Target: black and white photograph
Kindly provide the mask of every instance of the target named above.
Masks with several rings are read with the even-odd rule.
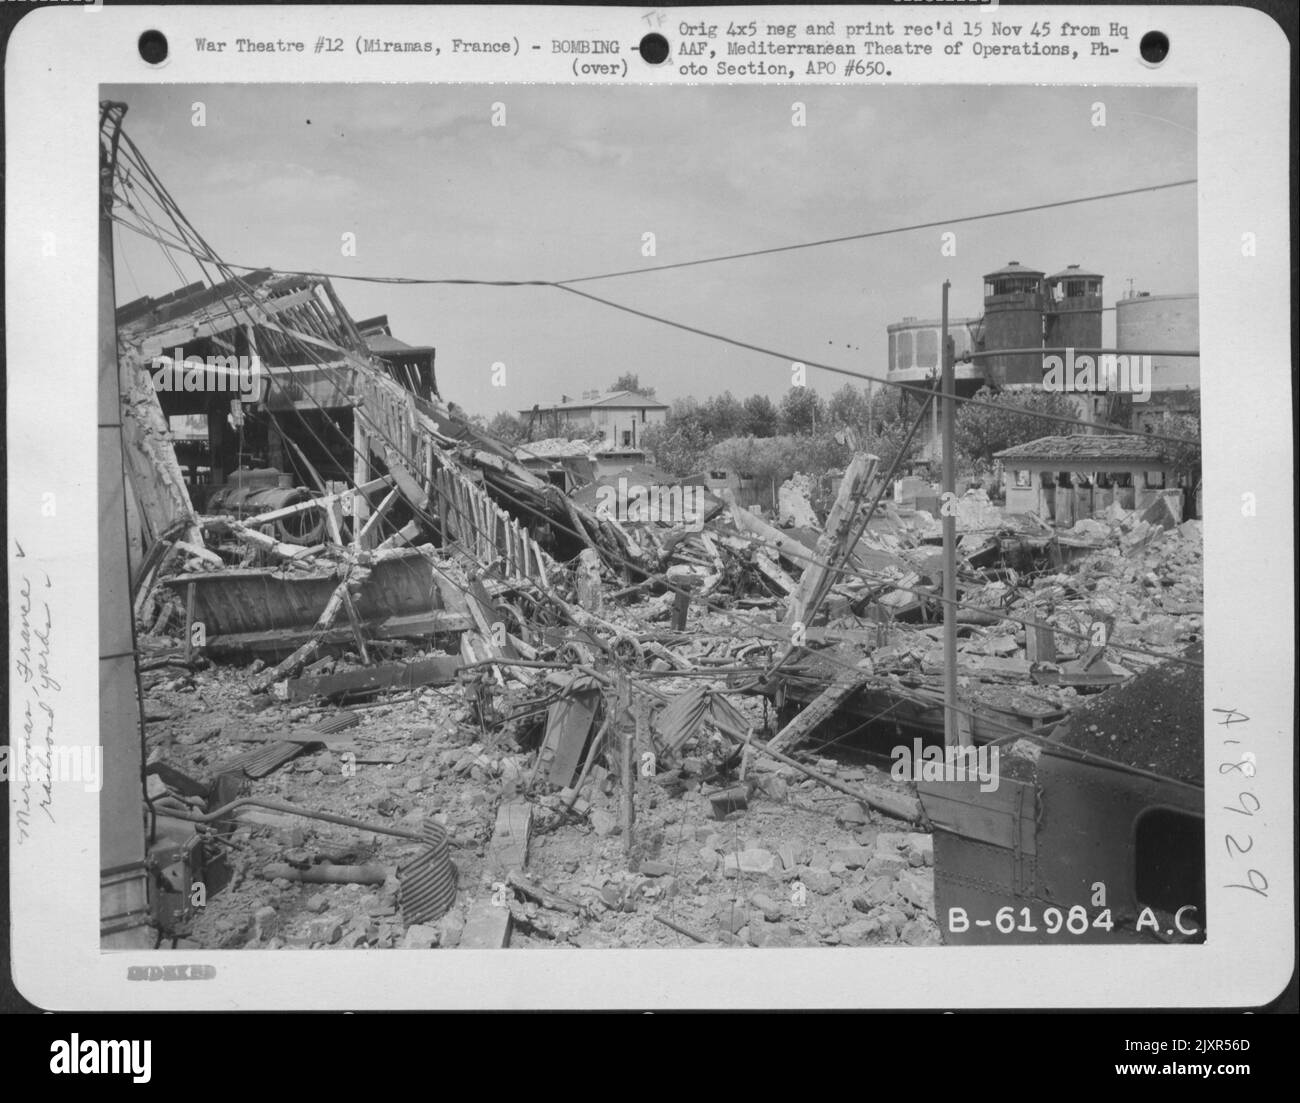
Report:
[[[105,87],[101,108],[104,401],[124,414],[100,487],[123,498],[125,524],[104,532],[101,590],[133,656],[104,688],[106,778],[117,755],[145,762],[143,791],[103,804],[104,943],[173,949],[766,948],[1197,942],[1205,939],[1203,605],[1194,89],[981,86],[806,90],[793,105],[786,89],[184,85]]]
[[[1248,1076],[1264,1055],[1191,1050],[1189,1029],[1138,1030],[1118,1013],[1260,1012],[1294,1000],[1294,505],[1285,37],[1261,10],[932,4],[668,8],[281,5],[126,7],[64,3],[16,20],[5,41],[5,451],[9,640],[7,912],[12,1003],[26,1012],[297,1012],[339,1017],[314,1052],[370,1068],[363,1016],[384,1012],[1082,1012],[1116,1018],[1079,1075]],[[140,1018],[137,1030],[60,1022],[44,1060],[52,1077],[129,1063],[144,1083],[200,1067]],[[1220,1049],[1249,1040],[1248,1024],[1204,1033]]]

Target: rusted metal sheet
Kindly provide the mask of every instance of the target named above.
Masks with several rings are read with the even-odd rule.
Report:
[[[534,779],[544,776],[550,783],[559,786],[567,786],[572,781],[600,705],[601,695],[599,688],[594,685],[585,689],[571,689],[564,698],[551,705],[548,712],[546,732],[533,773]]]

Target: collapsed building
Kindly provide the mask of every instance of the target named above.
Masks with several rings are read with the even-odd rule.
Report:
[[[865,452],[853,456],[824,515],[804,502],[786,528],[704,487],[689,517],[685,489],[632,460],[604,468],[564,452],[520,454],[481,431],[442,393],[433,349],[405,346],[382,318],[356,323],[326,276],[217,267],[223,279],[104,311],[102,390],[121,438],[105,446],[102,476],[121,524],[121,553],[104,557],[127,636],[104,642],[104,742],[111,761],[142,764],[140,775],[103,801],[103,944],[259,948],[938,944],[949,935],[936,904],[936,855],[966,863],[986,816],[979,801],[894,768],[888,748],[943,744],[941,524],[929,511],[893,504],[891,472]],[[959,714],[965,744],[1048,747],[1076,709],[1183,659],[1201,638],[1200,523],[1118,505],[1069,529],[997,509],[975,491],[957,503]],[[1168,784],[1195,785],[1148,769],[1150,787],[1128,810],[1140,817]],[[1118,769],[1100,742],[1060,755]],[[647,491],[637,508],[601,492],[613,482]],[[1008,892],[1033,895],[1013,844]],[[1016,815],[1034,818],[1035,787],[1018,788]],[[188,416],[206,430],[179,438],[173,427]]]

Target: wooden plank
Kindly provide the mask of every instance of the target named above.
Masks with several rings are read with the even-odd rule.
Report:
[[[364,664],[369,665],[371,660],[360,618],[358,614],[350,593],[345,592],[343,599],[344,612],[347,618],[349,626],[359,657]]]
[[[783,593],[789,595],[797,589],[797,583],[781,568],[776,560],[775,553],[764,547],[754,548],[753,561],[757,569]]]
[[[389,537],[378,545],[376,550],[390,550],[412,544],[419,536],[421,529],[417,522],[411,520],[403,528]]]
[[[400,496],[400,492],[394,487],[375,508],[358,532],[357,539],[357,545],[362,548],[369,548],[373,542],[372,536],[396,499]]]
[[[832,715],[847,697],[873,677],[870,672],[855,670],[843,672],[789,723],[767,743],[768,749],[774,751],[787,751],[795,746]]]
[[[533,771],[533,780],[543,776],[552,784],[562,787],[568,786],[572,780],[599,708],[601,695],[598,689],[575,691],[549,707],[544,738]]]
[[[315,550],[323,550],[323,544],[316,548],[281,542],[238,521],[221,521],[215,527],[221,527],[228,531],[240,542],[256,547],[270,555],[298,569],[310,571],[318,570],[320,566],[312,560]]]
[[[294,679],[288,682],[289,700],[294,701],[315,697],[356,696],[385,689],[408,689],[426,685],[445,685],[455,681],[456,673],[463,664],[458,656],[447,655],[406,663],[389,663],[335,674]]]
[[[357,493],[367,494],[389,485],[391,481],[386,475],[362,484],[355,490],[350,489],[340,494],[314,498],[301,502],[242,519],[244,524],[254,526],[269,523],[308,510],[321,507],[330,501],[346,499]]]
[[[369,570],[364,569],[347,574],[336,587],[311,632],[310,639],[275,667],[255,677],[251,685],[252,692],[262,692],[276,682],[295,672],[312,657],[319,646],[321,634],[332,626],[341,608],[350,583],[354,578],[359,582],[369,575]]]
[[[196,594],[194,582],[190,582],[186,588],[185,638],[183,645],[184,662],[188,663],[192,660],[193,633]]]
[[[418,516],[427,516],[429,509],[429,496],[402,461],[401,457],[393,448],[387,448],[386,453],[386,461],[395,485],[403,497],[411,506]]]
[[[1039,662],[1055,663],[1057,655],[1053,628],[1049,625],[1026,625],[1026,657],[1030,663]]]
[[[817,563],[811,564],[801,577],[797,591],[790,602],[784,623],[791,624],[807,620],[809,610],[815,612],[826,591],[834,581],[828,568],[838,563],[858,518],[858,508],[869,487],[878,459],[865,453],[856,453],[846,470],[816,549]]]
[[[805,569],[809,567],[814,557],[813,551],[797,540],[770,525],[751,511],[740,506],[730,490],[724,489],[720,494],[730,507],[732,519],[738,530],[756,538],[788,560]]]

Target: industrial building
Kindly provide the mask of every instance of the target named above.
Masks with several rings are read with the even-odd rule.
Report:
[[[1198,296],[1194,293],[1158,295],[1131,291],[1109,308],[1104,306],[1103,275],[1074,263],[1051,275],[1014,260],[984,276],[984,313],[978,317],[949,317],[949,351],[954,367],[954,387],[959,398],[969,398],[986,385],[1001,390],[1040,389],[1044,380],[1044,358],[1053,349],[1096,350],[1104,347],[1103,316],[1108,309],[1115,310],[1115,353],[1199,351]],[[1153,355],[1144,368],[1151,392],[1137,397],[1099,387],[1073,394],[1080,419],[1151,429],[1174,413],[1195,413],[1199,406],[1200,368],[1198,356]],[[889,381],[923,386],[939,376],[942,320],[908,317],[887,327]],[[933,460],[939,457],[940,402],[936,399],[922,442],[921,457]]]

